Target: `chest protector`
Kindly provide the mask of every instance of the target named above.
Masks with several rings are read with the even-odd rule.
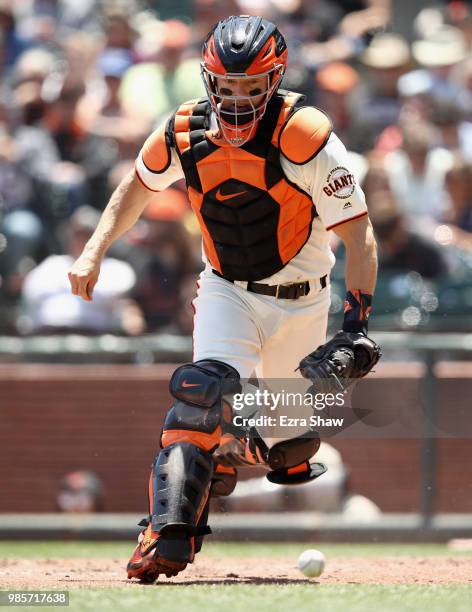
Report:
[[[257,281],[278,272],[300,251],[309,238],[313,219],[317,214],[311,196],[286,179],[280,163],[279,135],[301,98],[298,93],[280,91],[272,98],[253,138],[241,147],[235,147],[223,142],[217,144],[208,137],[211,107],[206,99],[195,100],[181,105],[168,125],[167,138],[169,143],[176,147],[185,176],[190,202],[200,224],[205,253],[213,269],[226,278],[232,280]]]

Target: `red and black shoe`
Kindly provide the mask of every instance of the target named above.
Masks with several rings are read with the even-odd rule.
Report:
[[[152,583],[157,580],[160,574],[164,574],[167,577],[175,576],[186,568],[187,562],[170,561],[159,556],[156,546],[159,538],[159,534],[152,531],[152,526],[148,519],[143,519],[139,525],[147,525],[138,537],[138,544],[134,552],[127,565],[128,579],[135,578],[139,579],[143,583]]]

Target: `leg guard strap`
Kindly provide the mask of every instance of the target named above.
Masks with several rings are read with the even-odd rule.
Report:
[[[294,485],[306,483],[319,477],[327,471],[327,467],[324,463],[310,462],[308,460],[294,467],[270,471],[266,476],[269,481],[276,484],[285,485]]]
[[[211,497],[218,497],[227,496],[231,494],[235,488],[237,483],[237,470],[233,467],[228,467],[218,464],[217,464],[213,475],[211,489]]]

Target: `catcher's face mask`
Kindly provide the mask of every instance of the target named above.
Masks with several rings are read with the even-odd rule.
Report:
[[[221,134],[230,145],[242,146],[254,135],[258,122],[266,110],[268,102],[281,82],[286,65],[288,52],[284,38],[273,23],[261,17],[244,15],[234,15],[222,20],[213,26],[202,47],[201,73],[209,100],[216,116]]]
[[[227,73],[223,76],[208,70],[202,61],[201,68],[201,73],[212,109],[215,113],[220,130],[226,141],[233,146],[242,146],[253,136],[259,121],[265,113],[269,100],[277,89],[283,76],[284,65],[276,65],[270,70],[262,74],[250,75],[238,73]]]

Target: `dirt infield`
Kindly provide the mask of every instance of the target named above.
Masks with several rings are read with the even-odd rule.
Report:
[[[326,584],[472,584],[472,557],[417,557],[397,556],[393,557],[337,557],[328,560],[325,573],[315,581]],[[62,589],[89,587],[141,587],[138,582],[126,580],[125,568],[126,559],[74,558],[70,559],[10,559],[0,560],[0,588],[35,588],[56,587]],[[237,583],[254,584],[294,584],[308,581],[294,566],[295,561],[273,557],[231,557],[206,559],[201,557],[178,576],[171,579],[163,577],[158,580],[162,584],[233,584]]]

